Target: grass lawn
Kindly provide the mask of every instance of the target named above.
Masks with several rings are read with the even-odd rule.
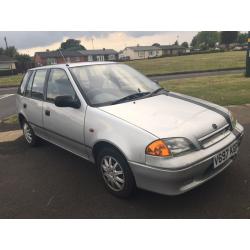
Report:
[[[12,115],[8,117],[3,119],[2,122],[2,123],[7,124],[18,124],[18,118],[16,114],[14,115]]]
[[[207,100],[224,106],[229,105],[238,105],[243,104],[250,103],[250,78],[246,78],[243,74],[231,74],[233,75],[211,76],[205,77],[185,78],[187,79],[169,80],[160,82],[161,86],[175,92],[178,92],[192,96]]]
[[[19,75],[5,76],[0,76],[0,86],[9,85],[14,85],[12,86],[19,85],[23,77],[23,74],[17,74]]]
[[[167,73],[199,70],[218,69],[238,67],[244,67],[245,65],[246,51],[236,51],[232,52],[216,53],[182,56],[168,57],[153,59],[138,60],[134,61],[124,62],[147,75],[152,74],[162,74]]]

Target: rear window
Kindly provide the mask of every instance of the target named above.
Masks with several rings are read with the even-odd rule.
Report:
[[[30,71],[28,71],[24,76],[20,85],[18,89],[18,92],[17,93],[21,95],[25,94],[24,93],[27,82],[32,72]]]
[[[32,87],[31,96],[33,98],[34,98],[38,99],[43,100],[44,96],[44,87],[45,81],[47,70],[37,70],[35,75],[34,78]]]

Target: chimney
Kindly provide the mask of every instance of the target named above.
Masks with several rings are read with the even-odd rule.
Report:
[[[105,50],[105,48],[102,49]]]

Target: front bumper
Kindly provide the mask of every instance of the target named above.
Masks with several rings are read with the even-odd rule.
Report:
[[[209,148],[200,150],[194,153],[191,153],[185,156],[177,157],[170,159],[162,159],[156,158],[152,160],[150,165],[137,163],[129,161],[129,164],[134,175],[137,186],[139,188],[167,195],[177,195],[186,192],[207,181],[226,169],[233,161],[236,156],[229,159],[222,165],[215,169],[213,167],[213,156],[237,140],[240,145],[244,132],[243,128],[238,122],[236,127],[232,133],[226,138]]]

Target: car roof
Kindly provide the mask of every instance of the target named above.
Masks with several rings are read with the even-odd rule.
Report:
[[[57,64],[42,66],[29,69],[32,70],[43,69],[56,68],[61,68],[65,69],[66,68],[77,67],[84,66],[97,65],[110,64],[114,64],[117,62],[103,61],[98,61],[94,62],[84,62],[74,63],[58,64]]]

